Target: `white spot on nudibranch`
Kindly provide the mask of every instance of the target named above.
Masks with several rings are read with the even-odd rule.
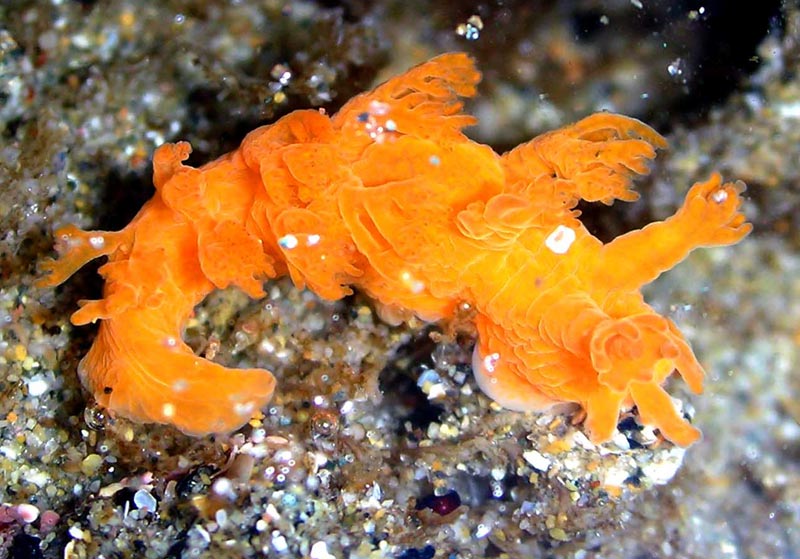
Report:
[[[388,104],[380,101],[374,100],[369,103],[369,112],[373,115],[377,115],[381,116],[389,113],[391,108],[392,107]]]
[[[720,204],[726,201],[728,197],[727,191],[723,190],[718,190],[712,194],[712,198],[716,203]]]
[[[372,101],[369,105],[368,110],[357,115],[358,122],[363,124],[363,129],[369,136],[373,140],[377,143],[381,143],[391,136],[386,133],[393,133],[397,131],[397,123],[388,117],[392,107],[386,103],[378,101]]]
[[[485,374],[492,374],[495,370],[500,357],[499,353],[495,352],[484,357],[482,363]]]
[[[162,415],[166,418],[170,418],[174,417],[176,410],[175,405],[171,403],[165,403],[162,407]]]
[[[400,276],[401,279],[404,284],[412,293],[417,294],[422,292],[425,288],[425,284],[421,281],[413,277],[411,273],[407,271],[403,271]]]
[[[306,244],[309,246],[313,246],[319,243],[321,239],[320,235],[316,234],[310,234],[312,235],[308,235]]]
[[[546,238],[545,243],[546,247],[556,254],[565,254],[576,239],[576,232],[572,229],[563,225],[560,225]]]
[[[240,417],[250,418],[255,410],[255,404],[253,401],[241,402],[243,403],[238,402],[234,404],[234,412]]]
[[[178,379],[173,383],[172,388],[173,392],[180,393],[186,391],[189,387],[189,382],[185,379]]]
[[[99,250],[103,248],[105,244],[105,240],[103,236],[99,235],[89,237],[89,242],[93,249]]]
[[[294,235],[288,234],[278,239],[278,243],[281,248],[288,249],[292,249],[298,246],[298,240]]]

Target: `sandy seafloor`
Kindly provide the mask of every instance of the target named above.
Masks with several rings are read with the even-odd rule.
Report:
[[[376,558],[800,558],[800,301],[798,211],[800,184],[800,14],[794,3],[760,2],[736,12],[725,2],[410,2],[172,1],[164,3],[6,0],[0,7],[0,502],[0,558],[247,557]],[[687,450],[673,447],[626,415],[614,442],[595,448],[569,417],[504,412],[479,393],[468,368],[472,340],[423,323],[387,326],[361,295],[331,304],[282,280],[269,285],[267,298],[256,302],[233,290],[208,297],[187,329],[186,339],[199,351],[229,365],[261,366],[276,371],[280,388],[262,415],[232,437],[192,439],[169,428],[129,424],[92,406],[77,380],[76,365],[91,343],[94,328],[74,328],[67,319],[80,299],[99,296],[100,282],[91,266],[57,289],[33,288],[37,260],[51,254],[53,228],[65,224],[118,230],[152,193],[150,157],[163,141],[190,140],[195,165],[234,148],[247,131],[294,109],[321,106],[333,111],[353,94],[434,54],[462,49],[475,55],[485,77],[479,96],[468,108],[483,119],[473,136],[501,150],[600,108],[644,118],[668,136],[672,148],[639,187],[644,197],[638,203],[584,211],[591,230],[609,236],[670,214],[690,184],[715,170],[748,183],[746,211],[756,228],[736,247],[699,251],[647,288],[648,300],[683,329],[708,373],[705,394],[691,397],[677,380],[670,387],[705,437]]]

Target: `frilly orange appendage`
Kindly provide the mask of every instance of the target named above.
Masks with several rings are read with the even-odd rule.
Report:
[[[39,269],[46,274],[36,280],[35,287],[53,287],[59,285],[65,281],[86,264],[96,258],[108,255],[120,249],[123,244],[131,241],[129,232],[84,231],[73,225],[68,225],[58,229],[53,233],[56,240],[55,248],[59,256],[58,260],[46,259],[40,262]]]
[[[597,371],[599,383],[603,389],[632,398],[644,422],[658,426],[664,436],[677,444],[689,445],[699,437],[699,431],[676,413],[674,406],[660,386],[673,371],[677,370],[695,392],[701,392],[703,371],[687,344],[667,320],[655,314],[641,314],[617,320],[606,319],[595,327],[590,342],[590,353],[593,367]],[[612,436],[616,423],[619,407],[611,414],[604,414],[596,409],[601,403],[587,409],[590,428],[596,439],[607,440]],[[595,414],[605,419],[596,419]]]
[[[723,246],[737,243],[752,230],[752,224],[746,222],[746,217],[741,212],[742,194],[747,188],[742,181],[723,183],[719,173],[714,173],[707,181],[695,183],[687,193],[684,204],[676,214],[675,219],[680,220],[688,228],[692,229],[694,240],[698,246]]]
[[[516,190],[528,191],[534,186],[540,193],[543,189],[542,178],[550,179],[561,196],[554,196],[553,202],[563,199],[568,206],[572,207],[581,199],[592,202],[599,201],[609,205],[613,200],[636,201],[640,195],[631,189],[631,178],[649,173],[649,164],[656,154],[656,149],[666,149],[666,140],[646,125],[635,119],[608,113],[598,113],[565,128],[544,134],[512,150],[503,156],[507,171],[507,182]]]
[[[702,389],[703,371],[676,326],[647,306],[638,290],[698,247],[734,244],[752,229],[740,210],[742,183],[723,183],[718,174],[692,187],[676,215],[602,244],[579,222],[578,202],[635,201],[632,180],[649,172],[651,161],[667,142],[647,125],[627,117],[603,112],[538,137],[501,156],[466,137],[461,130],[477,121],[462,112],[462,98],[474,96],[480,74],[467,54],[451,53],[432,59],[347,102],[333,118],[318,111],[297,111],[248,134],[238,149],[198,169],[183,164],[192,149],[184,142],[160,146],[154,156],[155,195],[124,230],[114,233],[81,231],[71,225],[56,232],[59,261],[45,261],[39,287],[58,285],[91,259],[107,255],[110,261],[99,269],[106,282],[102,300],[84,302],[72,319],[77,324],[101,320],[98,337],[80,366],[80,377],[102,406],[137,421],[170,423],[193,435],[236,429],[271,397],[276,380],[262,369],[229,369],[196,356],[180,337],[192,308],[214,289],[235,285],[253,297],[263,297],[262,280],[289,274],[295,283],[333,300],[359,288],[376,299],[376,307],[393,321],[414,315],[426,320],[449,319],[465,304],[472,310],[478,336],[473,367],[479,387],[500,404],[514,410],[545,410],[561,405],[585,409],[587,430],[596,443],[612,438],[621,409],[636,406],[643,421],[677,444],[689,445],[700,433],[681,416],[661,385],[676,370],[695,392]]]

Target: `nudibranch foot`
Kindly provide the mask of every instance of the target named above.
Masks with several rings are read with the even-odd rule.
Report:
[[[530,411],[539,412],[552,410],[563,402],[549,397],[536,387],[533,383],[529,383],[517,377],[515,372],[507,366],[499,351],[490,353],[481,350],[480,343],[477,343],[473,351],[472,368],[478,385],[481,391],[504,408],[515,411]]]
[[[596,444],[601,444],[611,440],[616,430],[620,412],[625,402],[625,393],[615,391],[604,385],[599,385],[590,391],[588,397],[582,405],[586,412],[584,424],[591,440]]]
[[[654,383],[632,382],[630,388],[633,401],[637,407],[642,423],[649,425],[657,425],[662,436],[677,445],[688,446],[698,440],[701,435],[700,430],[692,425],[678,413],[672,399],[662,387]]]
[[[591,360],[599,382],[607,394],[619,395],[617,416],[623,404],[631,399],[638,408],[643,423],[658,428],[664,437],[678,444],[684,445],[692,433],[700,433],[677,414],[671,401],[660,386],[676,369],[696,393],[702,391],[702,369],[685,340],[668,320],[653,313],[646,313],[618,319],[609,319],[600,323],[594,330],[591,339]],[[590,404],[587,417],[592,420],[593,408]]]

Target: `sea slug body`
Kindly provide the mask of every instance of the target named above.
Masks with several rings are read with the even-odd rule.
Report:
[[[182,164],[191,151],[187,142],[161,145],[154,154],[155,195],[124,230],[84,232],[71,225],[56,231],[58,259],[45,261],[40,286],[57,286],[92,258],[109,257],[99,272],[106,281],[102,300],[84,301],[71,318],[75,325],[101,320],[97,339],[78,367],[80,378],[99,403],[115,413],[142,422],[169,423],[194,436],[237,429],[271,398],[276,380],[266,369],[229,369],[195,355],[180,335],[194,307],[215,289],[236,286],[255,298],[264,297],[262,281],[288,274],[298,288],[307,287],[326,299],[339,299],[357,288],[369,294],[387,315],[415,315],[429,321],[449,319],[463,302],[475,309],[474,373],[484,393],[511,410],[542,410],[567,402],[585,409],[587,429],[595,443],[611,439],[621,410],[636,405],[641,419],[678,445],[689,445],[700,433],[680,415],[661,385],[675,371],[698,393],[702,388],[703,371],[677,327],[646,304],[638,289],[681,261],[695,247],[736,244],[752,229],[739,210],[743,183],[724,183],[717,174],[692,186],[676,215],[603,244],[586,230],[574,209],[580,200],[606,203],[638,199],[630,184],[667,143],[659,134],[635,119],[608,113],[595,114],[565,128],[544,134],[502,155],[462,134],[476,119],[462,113],[460,98],[474,96],[480,76],[467,54],[453,53],[434,58],[349,101],[333,118],[316,111],[298,111],[248,134],[238,149],[197,169]]]

